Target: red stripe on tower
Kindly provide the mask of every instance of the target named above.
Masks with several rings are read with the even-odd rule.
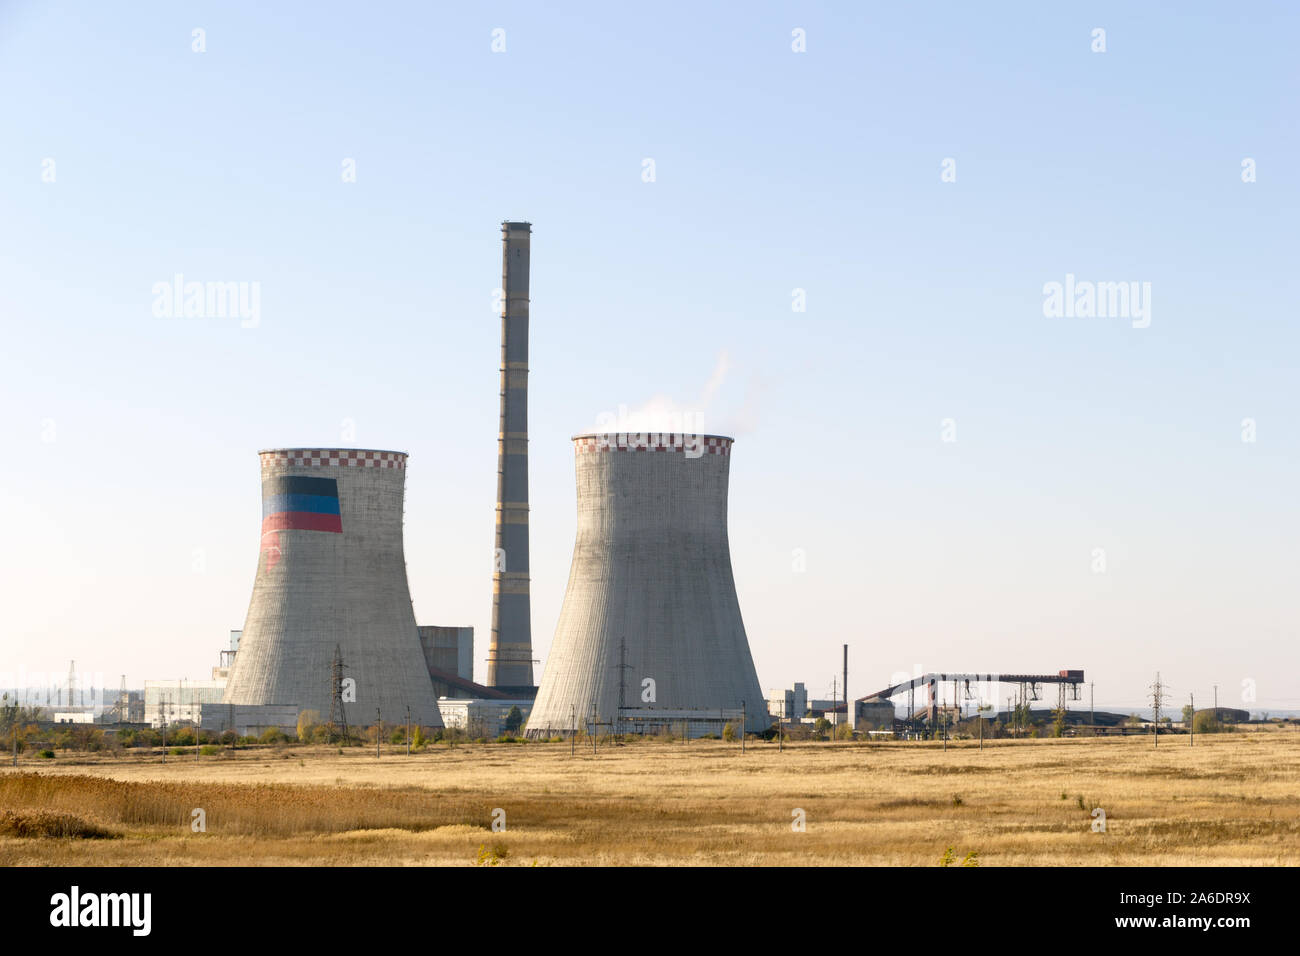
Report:
[[[341,516],[334,514],[322,514],[307,512],[281,512],[265,517],[262,526],[262,533],[284,530],[301,530],[342,533]]]

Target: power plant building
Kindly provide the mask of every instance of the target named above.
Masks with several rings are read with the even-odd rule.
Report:
[[[786,720],[800,720],[808,713],[808,697],[805,683],[795,683],[792,689],[769,689],[767,702],[769,715],[775,719]]]
[[[295,448],[260,451],[263,515],[257,569],[248,612],[222,702],[239,705],[291,705],[316,712],[327,721],[338,689],[349,725],[371,724],[379,713],[386,722],[404,721],[408,706],[412,722],[429,728],[442,726],[413,611],[405,568],[402,522],[407,454],[393,451]],[[334,680],[336,648],[343,665],[341,683]]]
[[[770,722],[746,636],[734,584],[727,527],[727,501],[732,439],[719,436],[608,433],[576,435],[577,531],[568,585],[546,668],[528,724],[529,737],[567,734],[572,726],[613,723],[628,731],[688,727],[690,733],[717,732],[720,719],[744,712],[748,731],[764,731]]]
[[[483,738],[494,739],[509,731],[510,715],[513,709],[518,709],[521,722],[526,719],[533,704],[532,699],[474,699],[442,697],[438,702],[445,726],[462,729],[472,739]]]
[[[144,690],[144,720],[154,727],[181,722],[198,724],[200,717],[200,707],[222,702],[228,682],[221,679],[207,680],[146,680]]]

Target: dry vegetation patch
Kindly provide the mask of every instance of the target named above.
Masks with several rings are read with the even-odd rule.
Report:
[[[48,811],[117,830],[121,840],[47,842],[39,853],[11,827],[0,826],[0,861],[21,863],[142,864],[456,864],[460,865],[705,864],[814,865],[829,864],[958,865],[973,852],[980,865],[1291,864],[1300,850],[1300,733],[1278,733],[1164,742],[1154,752],[1144,739],[1070,739],[948,745],[891,743],[750,745],[744,754],[727,742],[646,742],[571,755],[567,744],[436,748],[414,755],[306,748],[290,762],[247,753],[197,762],[88,759],[71,768],[30,766],[0,773],[0,810],[19,815]],[[190,832],[192,809],[205,810],[206,833]],[[505,812],[505,832],[491,829],[496,809]],[[1105,832],[1094,830],[1096,807],[1105,810]],[[803,832],[792,828],[796,810],[807,820]]]
[[[113,832],[72,814],[43,810],[25,811],[5,810],[0,812],[0,836],[24,839],[43,838],[105,839],[117,836]]]

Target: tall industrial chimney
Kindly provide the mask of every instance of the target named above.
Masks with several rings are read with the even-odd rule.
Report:
[[[577,532],[568,584],[553,643],[527,728],[530,736],[562,734],[595,718],[602,724],[618,721],[625,729],[655,727],[656,712],[662,713],[661,729],[687,723],[695,734],[705,728],[691,721],[711,721],[714,734],[721,711],[745,711],[748,731],[763,731],[770,723],[746,636],[734,584],[727,527],[727,500],[732,438],[673,434],[585,434],[576,436]]]
[[[222,702],[231,704],[292,705],[330,715],[334,685],[333,656],[339,647],[347,678],[354,682],[342,696],[349,723],[370,724],[379,708],[385,721],[405,721],[408,705],[413,722],[425,727],[443,726],[418,635],[405,568],[402,521],[406,454],[398,452],[330,449],[280,449],[260,452],[263,512],[260,551],[251,602]]]
[[[503,222],[502,327],[499,448],[492,619],[487,685],[494,687],[514,689],[532,696],[533,682],[530,606],[527,404],[530,241],[532,224],[525,222]]]

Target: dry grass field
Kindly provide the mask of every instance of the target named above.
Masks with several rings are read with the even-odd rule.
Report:
[[[59,755],[54,761],[27,758],[0,773],[0,865],[476,865],[796,865],[863,864],[938,865],[950,846],[955,866],[974,853],[979,865],[1285,865],[1300,857],[1300,731],[1272,730],[1199,737],[1191,748],[1186,737],[1165,737],[1154,751],[1149,738],[1035,740],[941,745],[930,743],[802,743],[778,752],[775,744],[751,743],[743,756],[738,745],[714,741],[671,744],[647,741],[570,756],[568,744],[436,746],[410,757],[394,747],[377,760],[373,751],[300,748],[253,750],[205,758]],[[1105,809],[1106,833],[1093,832],[1093,807]],[[206,833],[190,832],[195,808],[206,814]],[[791,829],[795,808],[806,813],[806,832]],[[490,827],[497,807],[505,811],[505,833]]]

